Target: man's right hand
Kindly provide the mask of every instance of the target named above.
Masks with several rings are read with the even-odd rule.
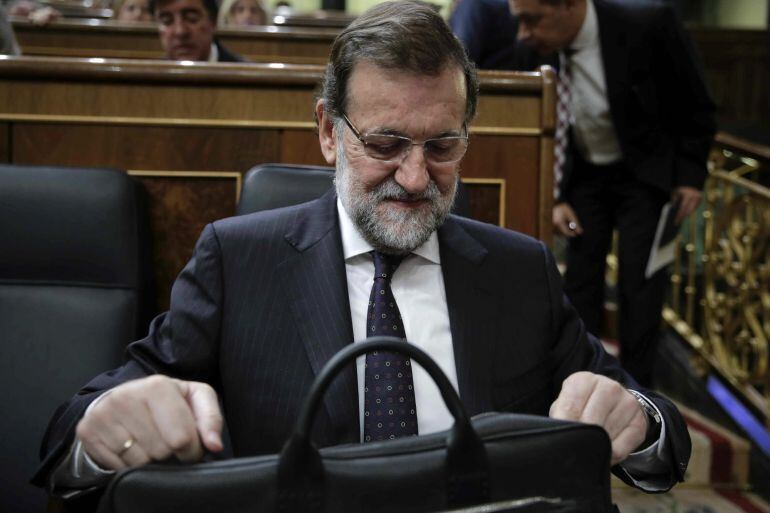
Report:
[[[78,424],[76,432],[88,456],[104,469],[115,470],[161,460],[174,456],[184,462],[196,462],[203,456],[204,448],[212,452],[222,451],[221,433],[223,422],[215,390],[205,383],[178,380],[160,375],[155,375],[125,383],[115,388],[88,411]]]
[[[579,220],[576,214],[570,205],[565,202],[554,204],[552,215],[553,227],[556,232],[570,238],[583,234],[583,230]]]

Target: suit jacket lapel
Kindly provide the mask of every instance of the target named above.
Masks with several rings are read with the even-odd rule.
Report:
[[[491,388],[493,346],[498,337],[496,316],[499,306],[494,294],[494,277],[482,265],[487,255],[487,249],[464,230],[456,220],[450,217],[438,231],[440,245],[441,261],[448,307],[460,396],[470,416],[492,409]]]
[[[332,190],[300,212],[295,223],[284,237],[298,252],[296,256],[287,260],[279,270],[285,277],[294,319],[314,373],[318,374],[325,363],[343,347],[353,342],[353,336],[347,288],[347,281],[336,209],[336,196]],[[329,434],[336,443],[347,442],[357,442],[359,438],[357,383],[354,365],[350,365],[335,379],[324,397],[324,403],[329,414],[334,432]]]
[[[602,0],[594,0],[594,5],[596,10],[600,44],[608,99],[614,123],[617,129],[619,123],[625,123],[624,109],[622,98],[629,85],[628,41],[626,29],[627,25],[617,11],[614,5]]]

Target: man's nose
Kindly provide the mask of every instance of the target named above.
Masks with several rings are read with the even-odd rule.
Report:
[[[531,39],[532,33],[525,25],[520,23],[518,26],[517,36],[517,40],[525,42]]]
[[[430,178],[427,167],[424,148],[422,145],[416,144],[411,146],[396,172],[395,179],[408,193],[417,194],[424,192],[428,185]]]
[[[189,32],[189,28],[187,23],[183,19],[179,18],[174,21],[171,26],[172,33],[177,36],[181,36],[185,35]]]

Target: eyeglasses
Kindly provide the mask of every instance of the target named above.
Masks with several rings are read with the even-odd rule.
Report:
[[[362,135],[343,112],[342,118],[358,140],[363,144],[365,154],[374,159],[389,163],[401,162],[409,152],[412,146],[422,146],[425,159],[433,164],[445,164],[457,162],[464,156],[468,146],[468,135],[458,136],[450,136],[428,139],[422,142],[415,142],[410,138],[398,135],[373,133]],[[463,127],[463,133],[467,129]]]

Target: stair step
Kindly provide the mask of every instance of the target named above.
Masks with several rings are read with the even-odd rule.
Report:
[[[687,423],[693,444],[693,452],[685,479],[693,484],[724,485],[741,489],[746,488],[749,483],[750,443],[695,411],[681,405],[677,404]]]
[[[612,493],[613,501],[622,513],[770,513],[770,506],[756,495],[735,490],[723,490],[706,487],[700,488],[684,486],[679,486],[664,494],[648,494],[632,488],[625,486],[621,488],[613,488]]]

